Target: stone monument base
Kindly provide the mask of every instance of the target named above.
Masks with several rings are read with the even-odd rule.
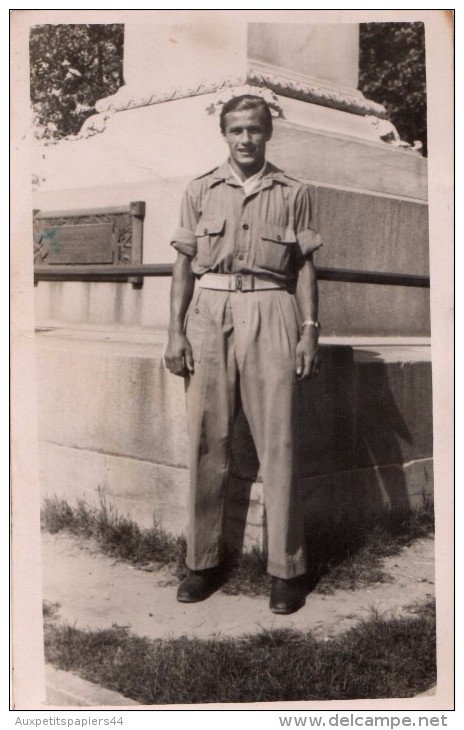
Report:
[[[170,533],[181,534],[186,529],[188,492],[187,441],[183,380],[168,374],[162,362],[166,335],[73,329],[57,333],[50,329],[37,334],[39,391],[40,475],[42,497],[60,496],[75,505],[79,499],[98,507],[101,497],[121,515],[127,515],[145,528],[157,523]],[[378,339],[352,345],[327,337],[323,341],[324,367],[318,379],[302,385],[299,450],[302,458],[301,486],[307,525],[355,523],[396,511],[403,513],[433,497],[430,348],[419,340],[415,345]],[[257,459],[243,413],[237,421],[229,486],[226,535],[230,545],[266,545],[265,512]]]

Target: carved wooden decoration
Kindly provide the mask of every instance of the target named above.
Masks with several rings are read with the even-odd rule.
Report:
[[[37,272],[49,267],[66,279],[67,271],[72,272],[73,266],[86,267],[86,280],[91,272],[96,274],[94,280],[99,280],[99,265],[112,265],[116,276],[119,267],[142,264],[143,222],[145,214],[145,202],[138,201],[126,206],[106,208],[44,212],[34,211],[33,221],[34,237],[34,264]],[[108,274],[101,279],[108,280]]]

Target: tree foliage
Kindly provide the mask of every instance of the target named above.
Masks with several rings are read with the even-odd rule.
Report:
[[[388,111],[390,119],[396,127],[402,139],[410,143],[420,139],[426,151],[427,135],[426,101],[425,38],[423,23],[393,23],[369,23],[360,25],[360,74],[359,89],[369,98],[384,105]]]
[[[123,24],[73,24],[34,26],[30,33],[30,61],[31,101],[35,118],[36,133],[39,138],[56,140],[78,132],[86,118],[95,112],[94,105],[98,99],[114,93],[123,83],[122,71],[124,28]]]

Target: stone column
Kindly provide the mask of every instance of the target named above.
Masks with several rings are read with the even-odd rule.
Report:
[[[246,55],[247,27],[243,22],[222,22],[213,18],[209,21],[201,20],[194,13],[185,20],[174,23],[158,24],[135,18],[125,25],[124,40],[124,74],[125,84],[129,87],[156,92],[165,89],[184,90],[209,83],[222,84],[229,78],[244,78],[246,67]]]
[[[359,72],[359,24],[306,24],[282,23],[278,24],[268,23],[250,23],[248,30],[248,57],[257,61],[280,67],[351,90],[357,89]]]
[[[378,135],[365,116],[372,115],[382,118],[386,113],[382,106],[366,99],[357,89],[359,53],[359,24],[320,25],[302,24],[224,22],[214,17],[208,23],[193,16],[188,22],[155,26],[135,21],[125,26],[125,50],[124,73],[126,85],[113,96],[98,103],[97,110],[104,113],[111,109],[120,111],[215,92],[224,87],[249,83],[267,87],[285,99],[282,103],[285,119],[310,126],[317,126],[377,141]],[[350,116],[329,113],[327,109],[348,112]],[[304,106],[293,103],[289,99],[304,102]]]

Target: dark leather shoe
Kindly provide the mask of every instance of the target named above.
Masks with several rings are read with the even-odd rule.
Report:
[[[270,602],[269,606],[271,611],[276,614],[290,614],[295,612],[301,608],[305,603],[305,597],[302,589],[301,582],[298,578],[290,579],[284,579],[273,577],[271,587]]]
[[[189,570],[187,577],[179,584],[177,594],[177,601],[181,602],[192,603],[204,600],[210,596],[219,586],[219,573],[217,568],[212,568],[198,571]]]

